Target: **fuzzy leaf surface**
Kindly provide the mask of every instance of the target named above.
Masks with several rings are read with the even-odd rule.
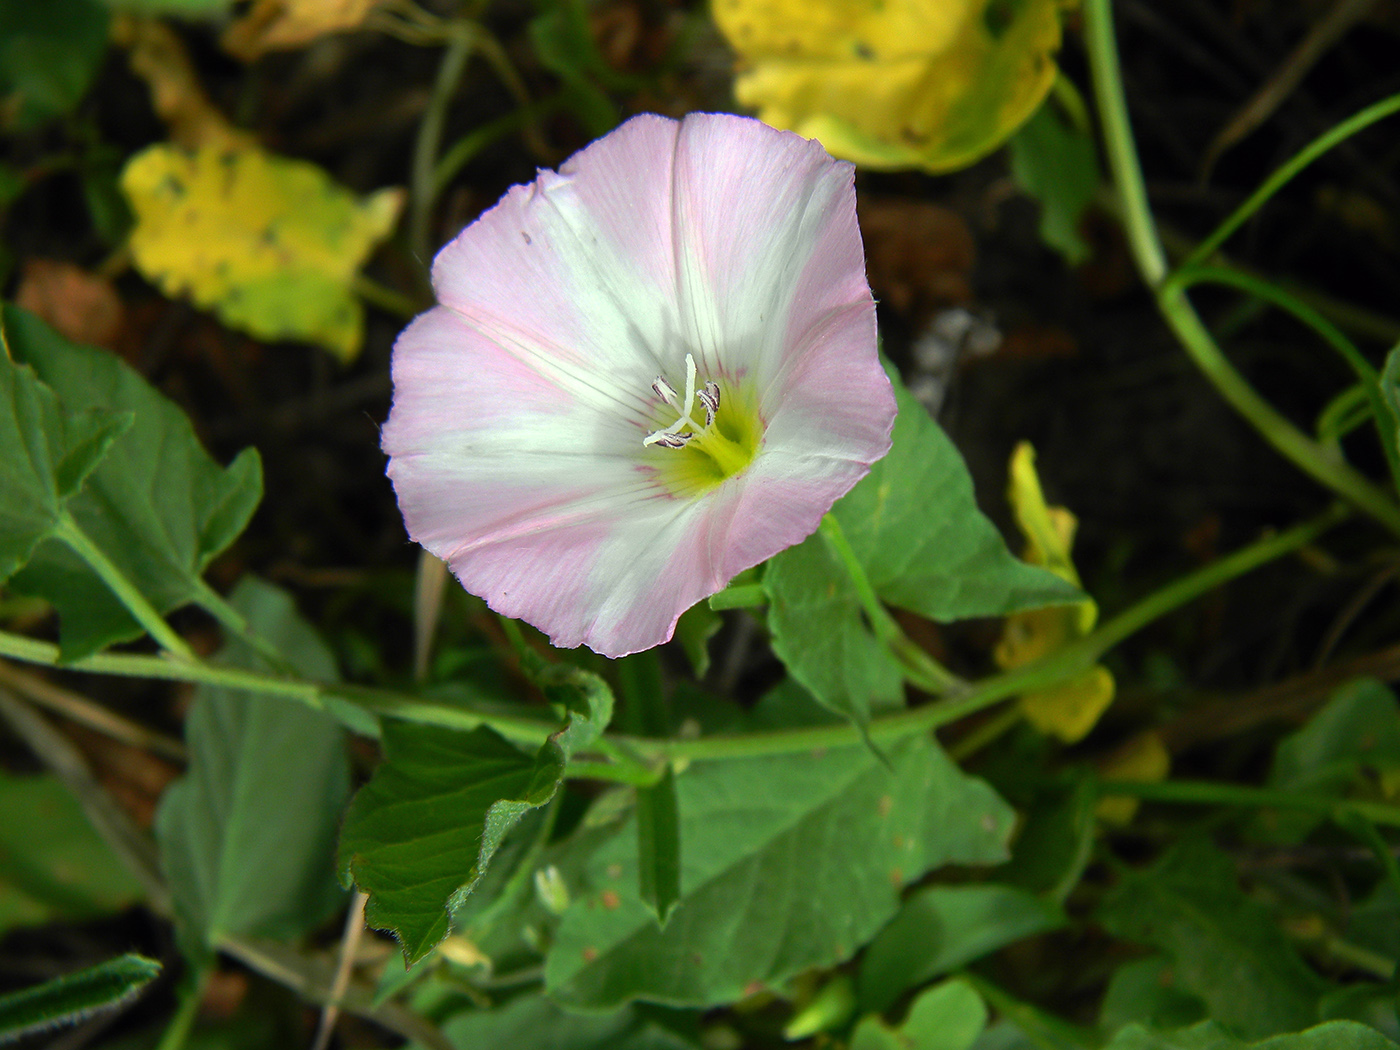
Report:
[[[0,996],[0,1043],[6,1043],[65,1025],[75,1024],[118,1006],[133,998],[161,972],[160,962],[134,953],[129,953],[100,964],[47,981],[39,985]]]
[[[892,747],[887,768],[862,746],[808,754],[696,763],[676,778],[682,853],[681,897],[664,930],[638,892],[634,817],[594,853],[562,919],[545,966],[549,996],[569,1008],[603,1011],[635,998],[695,1007],[729,1002],[808,968],[830,966],[851,956],[898,908],[900,886],[945,863],[992,863],[1004,858],[1013,815],[1007,806],[983,781],[963,775],[929,739]]]
[[[479,882],[505,836],[527,811],[548,802],[561,782],[570,753],[595,739],[611,716],[612,697],[605,684],[591,674],[565,671],[546,691],[568,697],[569,722],[532,756],[485,726],[466,732],[388,720],[382,736],[385,758],[372,780],[355,795],[342,829],[339,852],[341,871],[369,895],[365,918],[372,927],[391,930],[401,943],[406,964],[413,965],[449,934],[451,914]]]
[[[345,899],[334,874],[335,827],[350,790],[345,733],[331,715],[281,699],[201,686],[185,727],[190,754],[189,772],[166,791],[157,815],[156,835],[186,950],[194,957],[217,947],[222,934],[285,938],[297,936],[324,920]],[[250,576],[234,592],[231,603],[248,618],[254,630],[277,647],[300,674],[329,682],[337,677],[333,656],[283,592]],[[266,669],[243,643],[232,643],[220,658],[231,666]]]
[[[245,527],[262,495],[261,463],[255,449],[246,449],[227,468],[219,466],[200,444],[186,415],[112,353],[70,343],[33,315],[7,304],[4,308],[5,341],[15,361],[31,366],[39,379],[52,389],[65,413],[133,414],[134,423],[111,445],[66,507],[83,531],[163,615],[208,594],[200,573]],[[143,630],[101,580],[78,557],[54,539],[40,543],[26,567],[13,577],[15,590],[51,600],[60,614],[60,643],[64,659],[78,659],[111,644],[139,637]]]
[[[77,492],[113,442],[131,425],[131,415],[99,408],[76,412],[67,412],[54,393],[29,367],[14,363],[6,354],[0,354],[0,583],[26,564],[36,547],[56,529],[69,499]]]
[[[997,529],[978,509],[966,465],[955,446],[895,375],[891,376],[899,406],[892,437],[892,449],[832,510],[881,600],[939,621],[1006,614],[1020,610],[1070,602],[1083,595],[1063,578],[1013,557]],[[819,532],[771,559],[763,579],[770,598],[768,621],[775,650],[793,676],[823,704],[861,724],[875,708],[898,702],[903,692],[899,667],[867,628],[852,581]]]

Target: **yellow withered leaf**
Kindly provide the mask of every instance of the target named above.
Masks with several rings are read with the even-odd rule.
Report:
[[[358,28],[373,9],[384,0],[255,0],[251,8],[226,31],[220,43],[226,51],[246,61],[251,61],[272,50],[299,48],[326,34]]]
[[[1061,43],[1060,16],[1066,0],[713,0],[714,19],[740,56],[735,98],[769,124],[818,139],[833,154],[875,169],[920,168],[933,173],[967,166],[999,146],[1043,101],[1057,74],[1054,57]]]
[[[1028,541],[1023,560],[1043,566],[1078,587],[1081,581],[1070,557],[1077,519],[1065,508],[1047,506],[1034,464],[1034,450],[1028,442],[1020,442],[1011,456],[1009,497],[1017,522]],[[1019,700],[1024,717],[1041,732],[1072,744],[1086,736],[1115,697],[1115,683],[1109,670],[1097,665],[1076,678],[1049,689],[1023,694]],[[1097,622],[1097,605],[1090,599],[1071,605],[1032,610],[1009,616],[993,657],[1006,670],[1031,663],[1088,634]]]
[[[320,344],[345,362],[357,356],[363,339],[363,308],[350,289],[355,275],[375,245],[392,231],[403,202],[403,190],[389,188],[361,200],[313,164],[273,155],[257,148],[201,147],[192,151],[157,144],[130,159],[120,180],[136,219],[129,243],[136,267],[168,296],[188,295],[197,305],[214,311],[224,323],[266,340],[291,339]]]

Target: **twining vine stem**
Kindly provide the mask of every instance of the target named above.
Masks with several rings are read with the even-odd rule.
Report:
[[[1084,12],[1085,32],[1101,126],[1128,240],[1140,272],[1154,295],[1158,309],[1191,358],[1229,404],[1251,424],[1269,444],[1315,480],[1330,489],[1400,537],[1400,508],[1389,494],[1293,425],[1259,394],[1229,362],[1199,316],[1179,281],[1172,279],[1150,207],[1128,115],[1109,0],[1086,0]],[[1291,175],[1275,175],[1205,243],[1211,251]],[[1382,106],[1381,116],[1393,111]]]
[[[1046,688],[1082,673],[1123,640],[1154,621],[1224,583],[1308,545],[1350,515],[1346,508],[1338,504],[1311,520],[1263,538],[1178,579],[1103,623],[1093,632],[1037,662],[978,681],[964,691],[932,703],[872,720],[868,725],[870,740],[891,741],[936,729],[1024,692]],[[335,701],[351,703],[382,716],[465,730],[485,725],[522,744],[540,744],[559,727],[542,711],[543,717],[491,712],[439,700],[370,687],[324,683],[170,657],[108,652],[64,663],[55,644],[0,631],[0,656],[79,671],[184,681],[289,698],[319,708]],[[684,739],[611,736],[607,740],[643,763],[741,758],[856,745],[863,741],[859,728],[847,724]],[[574,769],[596,779],[614,779],[634,783],[647,781],[631,763],[591,763]]]

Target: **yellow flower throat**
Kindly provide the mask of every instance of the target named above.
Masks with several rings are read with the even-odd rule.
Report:
[[[647,435],[642,445],[666,451],[667,455],[656,457],[655,464],[660,480],[673,495],[690,499],[743,472],[751,464],[761,442],[763,426],[750,391],[735,383],[708,381],[697,390],[697,369],[692,355],[687,353],[685,395],[682,400],[662,376],[657,378],[652,387],[661,400],[679,414],[674,422]],[[697,404],[704,412],[704,424],[695,419]]]

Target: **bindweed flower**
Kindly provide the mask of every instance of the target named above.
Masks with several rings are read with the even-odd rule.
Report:
[[[814,532],[823,514],[888,450],[896,403],[877,356],[874,305],[865,275],[850,164],[834,161],[817,143],[732,114],[693,114],[680,121],[639,115],[526,186],[516,186],[438,254],[432,270],[439,305],[416,319],[398,338],[393,355],[394,402],[381,439],[408,532],[497,612],[532,623],[565,649],[582,644],[610,657],[642,650],[669,640],[680,613],[737,575]]]

